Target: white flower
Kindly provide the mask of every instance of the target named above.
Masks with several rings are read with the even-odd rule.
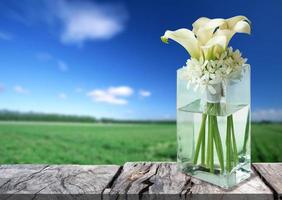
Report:
[[[188,59],[184,68],[185,69],[181,78],[187,81],[187,88],[193,86],[196,91],[199,87],[202,91],[208,89],[211,94],[215,94],[216,92],[214,86],[220,83],[226,82],[227,80],[234,79],[241,79],[241,73],[243,69],[247,64],[246,63],[247,59],[243,58],[239,50],[233,51],[232,47],[230,47],[220,55],[218,60],[206,60],[200,59],[198,60],[194,58]]]
[[[177,42],[185,48],[191,56],[193,58],[199,59],[203,56],[205,60],[209,60],[216,59],[221,54],[225,51],[231,39],[235,33],[245,33],[250,34],[251,29],[250,26],[250,21],[246,17],[242,16],[238,16],[227,19],[220,19],[222,18],[215,19],[211,19],[204,17],[200,18],[193,23],[193,31],[184,28],[173,31],[168,30],[161,38],[163,42],[168,43],[168,39],[171,39]]]
[[[219,18],[215,19],[211,19],[204,17],[198,19],[192,24],[193,28],[192,31],[184,28],[173,31],[166,31],[164,35],[161,38],[163,42],[168,43],[168,39],[171,39],[177,42],[185,48],[191,56],[187,61],[184,72],[181,78],[187,80],[187,88],[193,86],[195,91],[199,88],[202,90],[207,90],[212,94],[220,92],[217,84],[224,83],[228,80],[234,79],[232,80],[240,79],[242,70],[246,66],[247,59],[243,59],[239,50],[233,51],[232,47],[227,48],[229,42],[235,33],[243,33],[250,34],[251,30],[250,26],[250,22],[245,16],[238,16],[227,19],[223,19]]]

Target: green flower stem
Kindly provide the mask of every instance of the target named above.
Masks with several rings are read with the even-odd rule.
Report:
[[[230,121],[228,117],[227,118],[227,123],[226,138],[226,168],[227,172],[230,172],[231,170],[231,144],[230,129]]]
[[[208,142],[209,144],[209,162],[210,172],[213,173],[214,173],[214,162],[213,147],[213,117],[211,116],[210,115],[208,119],[209,123],[209,129],[208,127],[209,132],[208,130],[209,138]]]
[[[210,114],[211,125],[212,139],[212,143],[214,142],[214,144],[216,148],[217,153],[219,162],[220,164],[221,172],[225,171],[224,170],[224,161],[223,150],[220,133],[218,127],[218,123],[216,115],[221,112],[220,111],[221,107],[220,108],[220,103],[208,103],[207,106],[208,112],[212,114],[211,116]],[[210,152],[210,156],[214,154],[213,150],[214,152],[213,144],[210,144],[213,146],[211,148],[212,152]],[[213,171],[213,169],[210,170]],[[213,165],[214,167],[214,164]]]
[[[228,116],[230,117],[231,131],[232,139],[233,155],[234,166],[236,166],[238,162],[238,154],[235,135],[234,128],[233,117],[232,115]]]
[[[219,161],[221,170],[223,173],[224,169],[224,162],[223,149],[220,135],[218,127],[217,117],[216,116],[212,117],[214,118],[214,136],[215,142],[214,140],[216,148]]]
[[[249,124],[250,110],[248,113],[246,126],[245,129],[245,133],[243,147],[243,151],[242,149],[243,154],[246,154],[246,148],[249,137],[249,130],[250,122]]]
[[[194,164],[196,164],[198,159],[199,151],[202,144],[205,143],[205,131],[206,121],[207,115],[205,114],[202,115],[202,120],[199,134],[198,139],[196,146],[195,156],[194,157],[194,161],[193,159]],[[203,145],[202,148],[202,155],[203,157],[203,153],[204,149],[203,151]]]
[[[205,133],[206,121],[207,116],[206,114],[202,114],[205,116],[203,122],[204,120],[203,130],[204,128],[203,133],[204,131],[202,140],[201,155],[201,165],[204,166],[205,166],[205,144],[206,146],[205,142],[206,144],[205,139],[206,141],[205,137]]]
[[[210,172],[214,173],[215,169],[214,156],[215,147],[218,158],[221,172],[222,174],[225,170],[229,173],[235,165],[236,166],[238,162],[238,156],[237,147],[234,128],[233,115],[228,116],[227,118],[226,139],[225,143],[226,147],[226,164],[224,161],[224,155],[221,137],[218,125],[218,122],[216,114],[220,112],[220,103],[208,103],[207,106],[208,111],[206,112],[209,114],[203,114],[200,128],[196,146],[195,154],[193,160],[194,164],[197,164],[199,156],[201,149],[201,165],[209,168]],[[206,123],[208,123],[207,130],[207,148],[206,145]],[[244,137],[247,138],[247,136]]]
[[[210,116],[208,116],[208,132],[207,147],[207,151],[206,156],[207,154],[206,163],[208,167],[210,164],[210,139],[211,141],[210,134],[211,136],[210,132],[211,132],[210,128],[211,130],[210,126],[211,128]]]

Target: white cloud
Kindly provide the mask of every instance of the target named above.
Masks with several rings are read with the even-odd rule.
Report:
[[[72,43],[81,44],[85,41],[88,40],[109,39],[113,37],[124,30],[124,24],[126,20],[127,16],[127,11],[120,5],[111,3],[105,4],[100,4],[86,1],[78,3],[79,2],[63,1],[63,0],[58,4],[57,11],[57,15],[61,22],[63,26],[63,30],[61,36],[61,41],[64,43]]]
[[[14,87],[14,91],[17,93],[22,94],[28,94],[29,92],[30,91],[25,88],[19,85],[18,85]]]
[[[0,31],[0,39],[3,40],[11,40],[13,38],[11,34],[9,33]]]
[[[60,93],[58,96],[58,98],[63,100],[67,99],[67,95],[64,93]]]
[[[276,109],[270,108],[268,109],[259,109],[255,111],[252,112],[252,120],[255,121],[269,120],[270,121],[282,121],[282,109]]]
[[[9,0],[10,4],[4,5],[4,12],[7,16],[24,24],[30,26],[35,23],[43,23],[50,27],[50,30],[58,30],[57,33],[61,42],[67,44],[77,44],[81,46],[85,41],[94,40],[109,39],[122,32],[125,28],[125,24],[128,18],[128,12],[122,4],[114,2],[115,3],[106,2],[94,2],[90,0],[80,1],[59,0],[53,1],[46,0],[36,1],[24,0],[20,1],[14,0]],[[6,34],[2,34],[2,38],[11,38]],[[0,37],[1,39],[1,32]]]
[[[100,89],[95,89],[87,93],[87,97],[88,95],[93,101],[100,102],[104,102],[109,104],[120,105],[124,105],[128,103],[128,100],[124,97],[127,97],[131,96],[134,92],[135,91],[131,88],[127,86],[120,86],[118,87],[110,87],[104,90]]]
[[[60,71],[65,72],[69,70],[67,69],[69,69],[67,64],[63,61],[62,60],[58,60],[57,63],[58,67]]]
[[[109,87],[108,89],[108,93],[114,96],[129,96],[133,94],[133,89],[127,86],[120,86],[118,87]]]
[[[139,93],[140,96],[143,97],[147,97],[151,96],[151,92],[147,90],[140,90]]]
[[[101,102],[105,102],[110,104],[123,105],[127,104],[128,103],[126,99],[120,98],[110,94],[106,91],[100,90],[94,90],[90,92],[89,91],[88,96],[90,96],[94,101]]]

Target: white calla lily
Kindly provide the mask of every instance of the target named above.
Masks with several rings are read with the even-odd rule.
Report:
[[[196,23],[197,27],[200,23],[201,25],[202,26],[195,28],[193,28],[193,31],[197,37],[197,38],[201,44],[202,45],[204,45],[212,38],[215,31],[218,27],[224,26],[225,22],[224,19],[216,18],[218,19],[212,19],[204,18],[205,20],[203,21],[202,19],[201,21]]]
[[[187,29],[179,29],[175,31],[166,31],[164,36],[161,37],[161,38],[163,42],[168,43],[168,39],[171,39],[177,42],[185,48],[191,56],[192,57],[198,59],[203,56],[205,57],[203,58],[208,60],[214,57],[213,55],[217,55],[221,53],[227,46],[227,42],[228,38],[224,35],[219,35],[211,37],[208,37],[204,38],[205,33],[207,33],[206,29],[203,29],[203,37],[202,39],[198,38],[196,38],[193,32]]]
[[[191,31],[187,29],[182,28],[175,31],[169,31],[171,30],[166,31],[164,35],[161,38],[163,42],[168,43],[168,39],[171,39],[177,42],[185,48],[191,56],[191,57],[198,58],[200,57],[200,50],[197,38],[196,38],[194,33]]]
[[[203,57],[204,59],[208,60],[218,58],[222,52],[226,49],[231,39],[235,33],[245,33],[250,34],[251,32],[250,22],[247,17],[243,16],[236,16],[226,19],[218,18],[214,19],[210,19],[206,17],[202,17],[197,20],[192,24],[193,30],[191,31],[187,29],[179,29],[175,31],[166,31],[164,35],[161,38],[163,42],[168,43],[168,39],[171,39],[177,42],[185,48],[191,56],[193,58],[199,59]]]

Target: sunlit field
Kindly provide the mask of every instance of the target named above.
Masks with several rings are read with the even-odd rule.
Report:
[[[104,124],[70,123],[44,123],[22,122],[0,122],[0,163],[54,163],[61,164],[65,163],[80,164],[121,164],[127,161],[176,161],[176,126],[173,124]],[[282,147],[281,143],[282,139],[282,124],[252,124],[252,158],[253,162],[275,162],[282,161]]]

